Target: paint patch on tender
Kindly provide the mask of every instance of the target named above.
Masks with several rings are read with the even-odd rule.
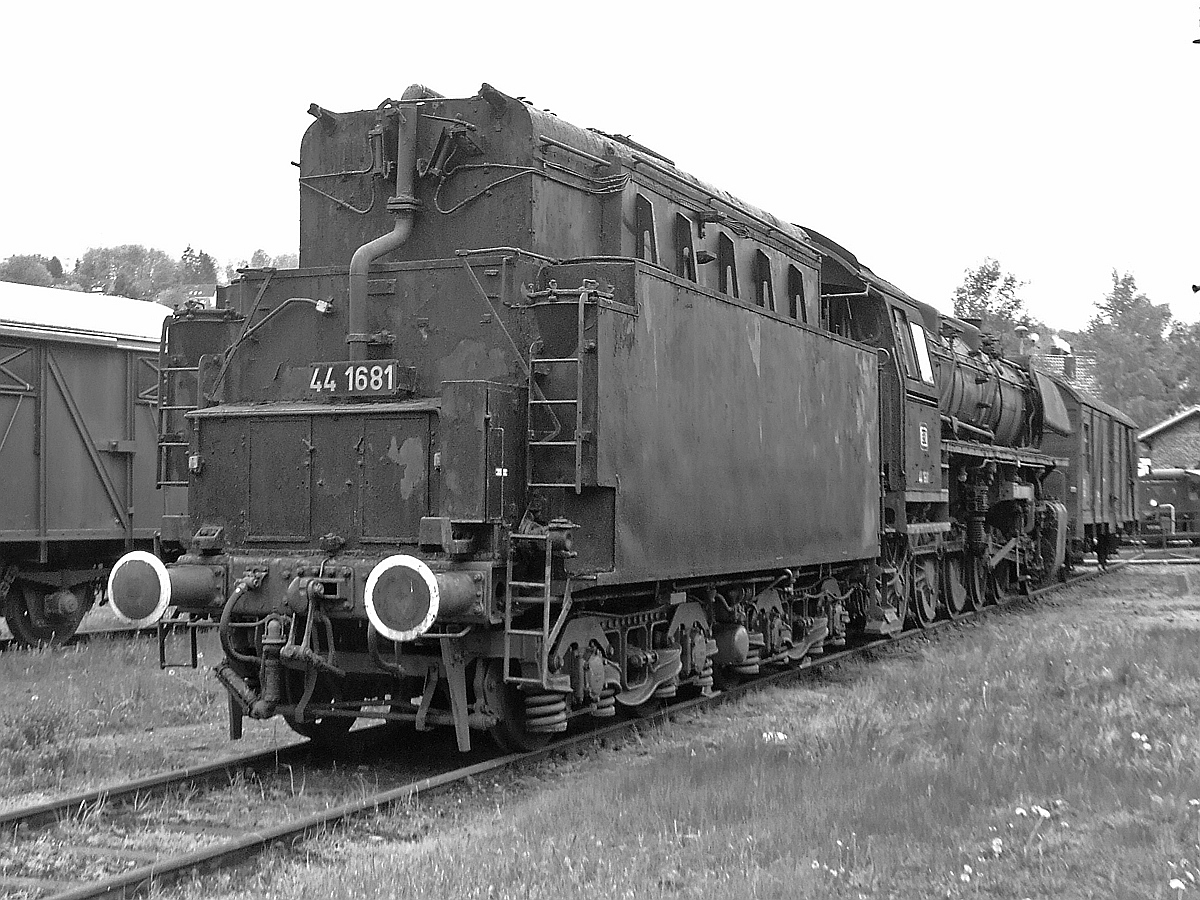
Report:
[[[751,355],[758,377],[761,378],[761,324],[758,316],[751,316],[751,321],[747,325],[747,337],[750,349]]]
[[[504,381],[508,378],[510,366],[504,351],[497,347],[490,347],[480,341],[468,338],[459,342],[452,352],[438,363],[438,381],[472,380],[491,380]]]
[[[425,453],[422,441],[416,437],[410,437],[398,446],[397,438],[393,435],[386,457],[404,470],[399,485],[402,498],[406,501],[410,499],[416,488],[424,482],[426,477]]]

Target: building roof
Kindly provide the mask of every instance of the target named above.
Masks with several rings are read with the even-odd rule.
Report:
[[[171,310],[157,303],[126,298],[4,282],[0,282],[0,334],[38,337],[45,339],[75,342],[116,344],[130,342],[159,344],[163,320],[171,314]]]
[[[1145,442],[1149,440],[1159,433],[1169,429],[1200,412],[1200,405],[1194,405],[1164,420],[1140,433],[1137,440]]]

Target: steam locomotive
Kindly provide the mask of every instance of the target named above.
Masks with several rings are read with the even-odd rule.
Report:
[[[623,136],[578,128],[484,84],[477,96],[449,100],[417,84],[374,109],[338,114],[315,105],[300,153],[301,268],[244,270],[220,309],[177,312],[164,337],[163,454],[172,477],[189,482],[190,551],[168,568],[148,554],[128,554],[108,582],[115,609],[139,625],[157,620],[170,605],[194,619],[217,619],[226,659],[214,671],[229,693],[234,737],[244,717],[282,716],[296,732],[334,745],[359,716],[454,728],[461,751],[484,729],[506,748],[537,746],[578,718],[606,718],[781,666],[797,666],[861,636],[892,635],[1055,577],[1100,531],[1122,527],[1125,509],[1085,510],[1051,479],[1079,462],[1039,447],[1044,435],[1075,436],[1081,400],[1041,371],[993,356],[981,331],[913,299],[817,232],[788,224],[678,170],[670,160]],[[1123,424],[1109,433],[1129,463],[1132,436]]]

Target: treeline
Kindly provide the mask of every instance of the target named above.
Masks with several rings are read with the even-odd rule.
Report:
[[[1112,272],[1112,288],[1094,303],[1092,316],[1084,330],[1055,332],[1029,313],[1019,291],[1026,284],[1002,269],[998,261],[989,257],[978,267],[968,270],[952,298],[955,316],[982,318],[984,330],[996,334],[1006,356],[1019,352],[1022,338],[1017,326],[1025,326],[1025,352],[1031,349],[1030,335],[1038,335],[1037,352],[1047,352],[1055,338],[1070,345],[1072,352],[1095,355],[1095,374],[1101,399],[1125,412],[1144,429],[1200,401],[1200,322],[1187,324],[1173,318],[1168,304],[1155,304],[1138,288],[1133,274]]]
[[[0,280],[19,283],[122,296],[177,306],[195,286],[225,283],[235,278],[237,268],[273,266],[279,268],[295,267],[298,263],[298,253],[287,253],[273,256],[260,249],[247,258],[220,268],[214,257],[189,245],[177,260],[161,250],[140,245],[121,245],[114,247],[91,248],[76,260],[73,268],[67,272],[58,256],[14,255],[0,262]]]

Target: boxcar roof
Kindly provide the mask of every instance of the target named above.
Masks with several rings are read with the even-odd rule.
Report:
[[[1120,410],[1104,402],[1094,395],[1087,392],[1072,384],[1057,378],[1053,378],[1056,384],[1078,402],[1092,407],[1107,414],[1116,420],[1136,430],[1138,426],[1131,418]]]
[[[163,320],[172,313],[170,309],[157,303],[117,297],[5,282],[0,282],[0,334],[85,343],[149,342],[157,345],[160,339]]]

